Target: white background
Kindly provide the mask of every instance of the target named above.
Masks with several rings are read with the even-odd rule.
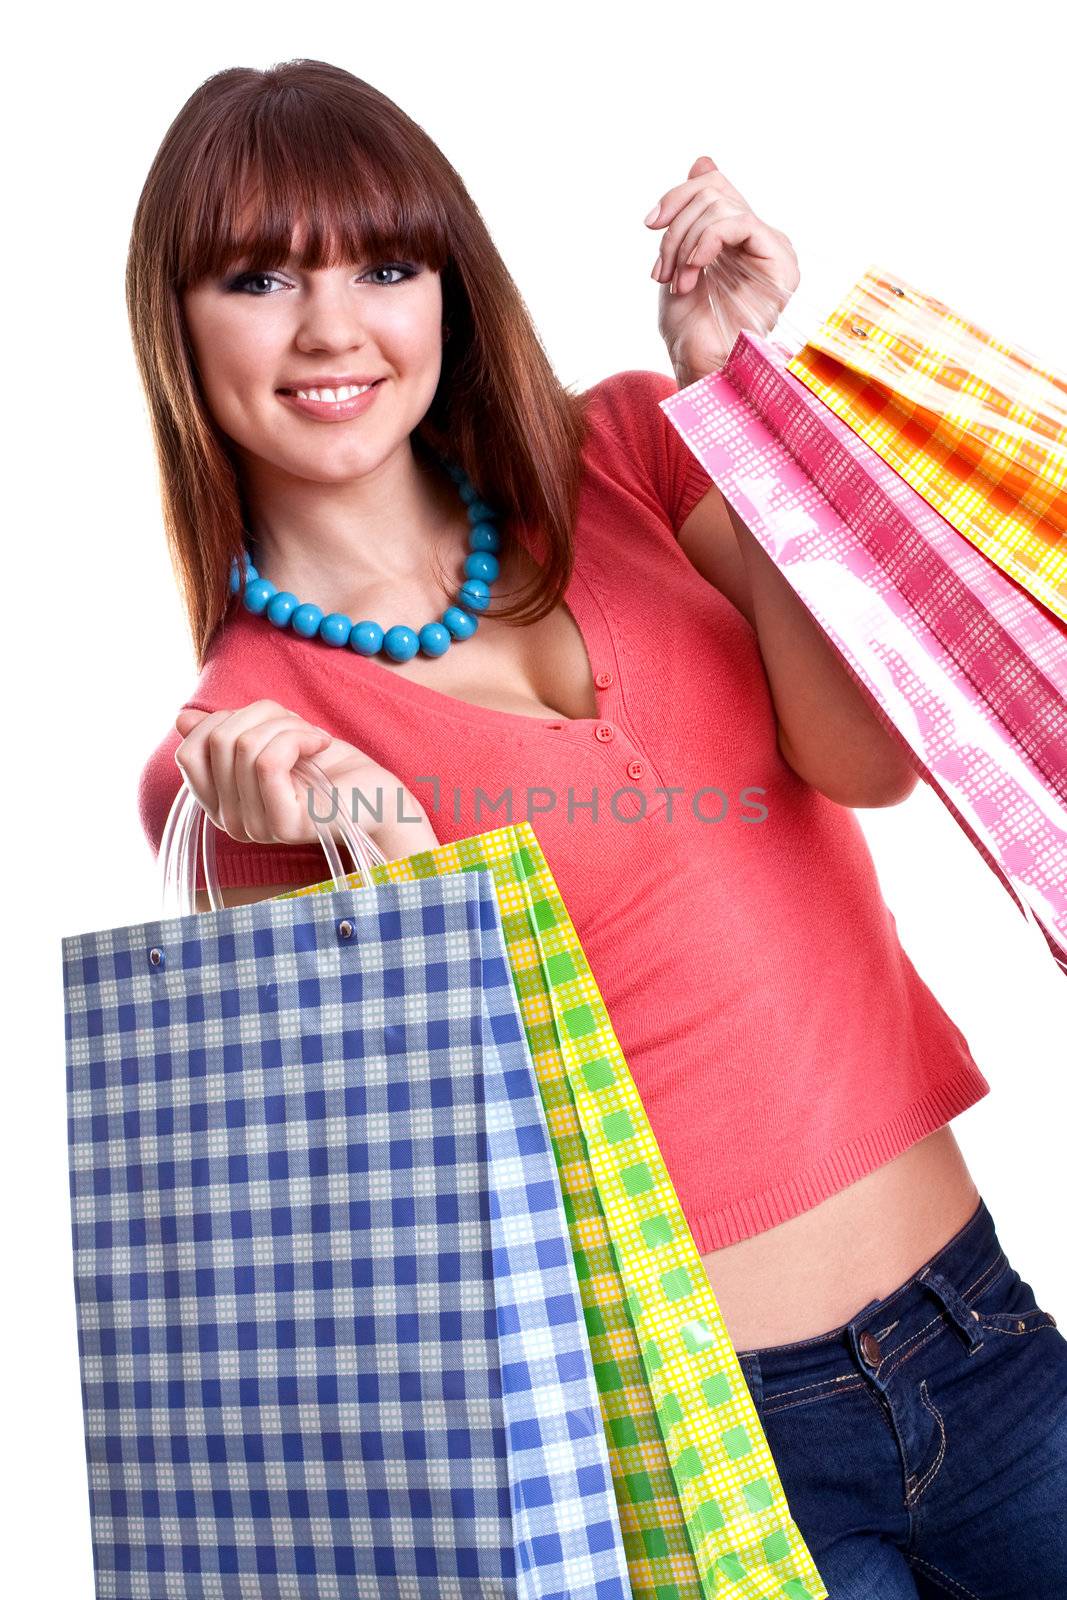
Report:
[[[1060,8],[1047,5],[853,4],[618,5],[319,4],[194,4],[145,10],[36,7],[11,43],[3,116],[12,177],[4,282],[9,456],[7,562],[7,925],[4,1132],[4,1408],[8,1481],[0,1571],[3,1592],[89,1600],[93,1592],[70,1252],[59,938],[159,915],[159,882],[134,804],[139,769],[190,691],[196,672],[164,545],[148,427],[130,349],[123,299],[124,256],[135,201],[160,138],[183,101],[211,70],[307,56],[334,61],[383,89],[434,137],[463,176],[524,296],[562,381],[583,386],[624,367],[671,368],[656,332],[655,240],[641,219],[700,153],[710,154],[760,214],[792,235],[810,293],[837,294],[870,261],[880,261],[1057,365],[1067,367],[1062,69],[1067,33]],[[1063,1249],[1063,1081],[1067,988],[1008,895],[924,784],[900,808],[859,814],[908,953],[968,1039],[993,1093],[955,1122],[956,1133],[1014,1264],[1067,1326],[1067,1263]]]

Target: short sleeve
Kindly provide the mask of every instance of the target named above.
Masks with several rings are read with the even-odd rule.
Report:
[[[714,485],[712,479],[661,408],[660,402],[679,391],[675,379],[653,370],[629,369],[609,376],[594,387],[599,413],[610,426],[623,451],[629,467],[641,476],[668,521],[676,535],[695,506]]]

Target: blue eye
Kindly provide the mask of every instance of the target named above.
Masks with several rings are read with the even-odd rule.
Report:
[[[391,263],[372,268],[370,272],[396,272],[401,274],[401,278],[393,281],[403,281],[415,275],[416,269],[408,265],[396,263]],[[380,286],[392,286],[384,284]]]
[[[227,284],[227,290],[231,292],[251,292],[251,284],[267,282],[278,282],[273,274],[262,272],[258,273],[248,272],[238,275]],[[255,293],[254,297],[262,297]]]
[[[271,291],[267,290],[261,293],[251,287],[256,284],[281,284],[276,274],[269,272],[244,272],[231,279],[227,285],[228,292],[238,292],[249,293],[254,297],[267,297]],[[408,264],[388,263],[371,268],[362,277],[368,277],[374,273],[387,272],[399,274],[399,278],[394,278],[390,283],[378,283],[382,287],[390,287],[415,276],[418,269]]]

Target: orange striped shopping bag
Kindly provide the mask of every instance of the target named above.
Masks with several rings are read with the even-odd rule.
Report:
[[[1021,350],[1001,341],[893,273],[872,266],[788,364],[788,368],[964,537],[1061,620],[1067,621],[1067,379]]]

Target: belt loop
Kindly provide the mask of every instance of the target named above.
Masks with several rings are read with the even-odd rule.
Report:
[[[953,1284],[945,1277],[926,1266],[917,1273],[915,1281],[921,1283],[935,1295],[965,1338],[970,1350],[978,1348],[983,1342],[982,1333],[977,1316]]]

